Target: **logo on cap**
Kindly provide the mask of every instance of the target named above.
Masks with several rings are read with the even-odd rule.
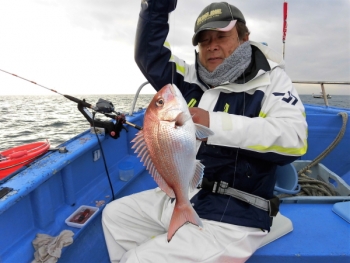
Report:
[[[197,19],[197,26],[198,26],[207,20],[217,16],[220,16],[222,14],[222,10],[220,9],[214,9],[216,10],[211,10],[209,14],[209,12],[207,12],[201,16]]]

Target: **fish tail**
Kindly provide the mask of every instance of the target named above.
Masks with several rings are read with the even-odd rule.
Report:
[[[198,215],[190,204],[191,203],[178,205],[176,202],[168,230],[167,239],[169,243],[175,234],[178,229],[188,222],[200,227],[202,227],[202,223]]]

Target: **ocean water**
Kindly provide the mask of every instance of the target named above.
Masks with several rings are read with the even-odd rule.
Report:
[[[52,148],[53,148],[80,133],[90,128],[90,124],[79,111],[76,103],[71,101],[60,95],[55,94],[43,96],[0,96],[0,152],[11,147],[18,146],[27,143],[49,139]],[[84,99],[94,106],[100,97],[113,103],[116,112],[128,113],[135,95],[74,95],[75,98]],[[154,95],[146,95],[140,94],[134,109],[146,108]],[[102,114],[96,114],[96,118],[107,120]]]
[[[82,114],[77,110],[77,104],[57,94],[42,96],[0,96],[0,152],[9,148],[27,143],[49,139],[52,147],[55,147],[78,134],[90,128],[90,124],[86,120]],[[86,99],[86,101],[93,105],[101,98],[112,102],[117,112],[129,112],[133,101],[134,95],[74,95],[74,97],[81,99]],[[329,106],[333,106],[345,108],[350,108],[350,96],[334,95],[329,101]],[[148,94],[140,94],[135,109],[147,107],[153,96]],[[312,98],[312,95],[300,95],[302,101],[306,104],[313,104],[324,105],[323,99]],[[103,115],[97,113],[96,118],[104,119]]]
[[[330,107],[334,106],[335,107],[347,108],[348,110],[350,107],[350,96],[348,95],[332,95],[331,99],[328,99],[328,103]],[[299,95],[303,103],[306,104],[320,105],[324,106],[325,105],[324,100],[323,98],[313,98],[313,96],[311,95]]]

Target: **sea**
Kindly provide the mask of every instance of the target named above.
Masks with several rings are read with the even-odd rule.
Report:
[[[0,152],[9,148],[24,144],[38,141],[49,140],[52,149],[56,147],[67,140],[90,128],[90,125],[77,108],[77,104],[57,94],[51,95],[16,95],[0,96]],[[129,113],[134,97],[133,93],[130,95],[72,95],[76,98],[83,99],[94,106],[100,98],[112,102],[116,112],[125,113]],[[329,106],[333,106],[350,109],[350,96],[344,95],[332,95],[332,98],[328,100]],[[155,94],[140,94],[136,102],[135,110],[147,107],[154,95]],[[324,105],[323,99],[313,98],[312,95],[299,95],[304,104],[309,104]],[[105,119],[103,115],[97,113],[96,118]]]

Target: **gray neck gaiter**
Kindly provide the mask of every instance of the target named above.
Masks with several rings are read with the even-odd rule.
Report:
[[[212,72],[210,72],[200,63],[199,59],[197,59],[199,67],[198,68],[198,72],[201,79],[206,83],[210,85],[215,87],[226,82],[233,83],[246,69],[249,65],[251,61],[252,49],[249,41],[247,41],[242,44],[228,57]]]

